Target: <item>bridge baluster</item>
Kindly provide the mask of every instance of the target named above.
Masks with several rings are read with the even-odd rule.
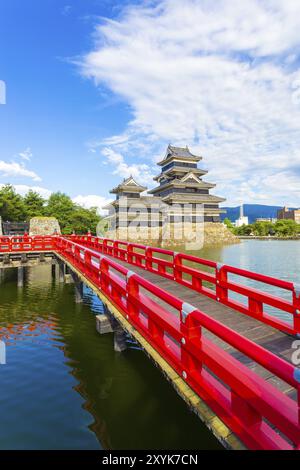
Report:
[[[145,263],[146,269],[150,270],[150,272],[153,268],[153,264],[152,251],[151,247],[146,247],[145,254]]]
[[[248,299],[248,307],[250,312],[253,313],[258,316],[263,316],[263,304],[262,302],[257,300],[250,297]]]
[[[200,374],[202,369],[202,364],[199,359],[201,355],[200,354],[198,359],[191,353],[190,349],[190,345],[192,341],[197,341],[197,345],[200,353],[201,343],[202,330],[200,322],[196,320],[193,316],[193,311],[196,311],[196,308],[188,304],[184,303],[182,307],[181,318],[181,323],[180,328],[182,336],[181,341],[181,362],[183,370],[183,378],[186,379],[196,374]]]
[[[109,271],[109,266],[107,260],[104,258],[102,258],[100,262],[100,265],[99,270],[101,274],[100,275],[100,287],[103,292],[109,293],[110,286]]]
[[[181,257],[179,253],[174,253],[173,270],[174,274],[174,278],[176,282],[181,282],[182,280],[182,261]]]
[[[295,286],[294,285],[293,296],[294,316],[294,329],[300,336],[300,285],[298,288]]]
[[[132,271],[128,271],[126,280],[127,302],[127,311],[128,317],[133,319],[139,315],[139,312],[140,308],[138,303],[139,291],[139,285],[136,279],[135,280],[135,275]]]
[[[226,302],[228,299],[228,289],[226,285],[228,280],[228,275],[225,266],[218,264],[216,268],[216,292],[217,300],[221,301],[222,302]]]

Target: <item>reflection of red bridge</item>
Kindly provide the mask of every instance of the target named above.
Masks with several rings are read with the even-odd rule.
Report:
[[[124,328],[132,334],[161,368],[177,390],[222,441],[229,447],[239,448],[238,442],[251,449],[300,449],[300,370],[291,364],[294,336],[300,335],[300,293],[293,283],[280,280],[172,251],[129,243],[87,236],[0,238],[0,253],[35,252],[51,251],[71,267],[77,275],[97,293]],[[267,290],[278,291],[278,296],[242,284],[244,279],[254,281]],[[266,306],[285,314],[286,321],[267,313]],[[243,304],[237,297],[246,299]]]

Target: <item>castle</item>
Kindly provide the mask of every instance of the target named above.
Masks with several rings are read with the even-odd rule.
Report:
[[[229,241],[233,241],[233,235],[221,224],[220,214],[226,212],[219,207],[220,202],[225,202],[224,198],[210,194],[210,190],[217,185],[201,180],[208,172],[197,167],[202,158],[191,153],[188,147],[183,148],[169,145],[164,158],[158,164],[161,168],[160,174],[153,179],[159,184],[145,195],[147,188],[141,185],[131,176],[109,192],[116,195],[116,199],[105,207],[109,212],[106,218],[108,225],[108,237],[133,241],[152,241],[176,243],[183,243],[198,226],[215,231],[217,237],[224,238],[224,232]],[[184,221],[184,230],[181,228]]]

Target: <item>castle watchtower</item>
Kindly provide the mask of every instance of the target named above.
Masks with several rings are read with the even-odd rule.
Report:
[[[136,230],[139,229],[139,237],[145,239],[157,238],[160,224],[161,226],[159,210],[160,204],[160,199],[150,196],[140,195],[148,189],[136,182],[132,175],[109,192],[116,195],[116,199],[102,208],[110,211],[105,218],[108,224],[108,231],[113,238],[127,239],[136,240],[137,234]]]

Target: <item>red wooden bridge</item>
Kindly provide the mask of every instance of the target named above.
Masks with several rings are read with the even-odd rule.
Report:
[[[46,237],[0,237],[0,255],[39,252],[51,252],[68,265],[105,302],[112,313],[126,330],[135,337],[173,383],[183,397],[222,441],[232,448],[244,446],[249,449],[300,450],[300,369],[291,362],[300,337],[300,288],[293,283],[181,253],[137,244],[94,237],[90,235],[82,236],[73,235]],[[214,417],[219,420],[219,427],[214,424]]]

